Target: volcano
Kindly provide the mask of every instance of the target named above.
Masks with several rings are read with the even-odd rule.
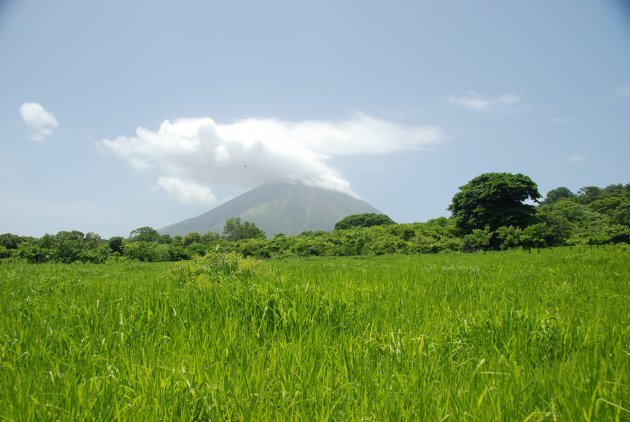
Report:
[[[226,219],[239,216],[242,221],[250,221],[263,230],[268,237],[278,234],[294,235],[311,230],[331,231],[336,223],[348,215],[367,213],[382,213],[367,203],[344,193],[299,184],[285,183],[269,183],[249,191],[201,215],[169,225],[159,230],[160,234],[185,235],[191,232],[205,233],[209,231],[222,233]]]

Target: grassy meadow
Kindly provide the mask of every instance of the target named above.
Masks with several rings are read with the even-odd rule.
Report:
[[[17,262],[0,264],[0,420],[423,420],[427,421],[464,420],[630,420],[630,247],[623,246],[486,253],[252,261],[230,256],[205,258],[183,263],[27,264]]]

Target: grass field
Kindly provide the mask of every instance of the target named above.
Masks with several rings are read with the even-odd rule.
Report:
[[[515,252],[297,260],[258,262],[235,260],[155,264],[126,262],[97,265],[31,265],[11,262],[0,265],[0,420],[280,420],[630,420],[630,249],[626,247],[546,249],[539,253]]]

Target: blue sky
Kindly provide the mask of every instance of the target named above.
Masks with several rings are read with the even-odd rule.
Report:
[[[622,0],[444,1],[155,1],[3,0],[0,11],[0,232],[39,236],[64,230],[94,231],[105,237],[125,235],[139,226],[161,227],[199,214],[263,182],[283,177],[358,195],[399,222],[423,221],[443,215],[458,187],[485,171],[520,172],[532,177],[542,193],[562,185],[576,191],[582,186],[630,183],[630,11]]]

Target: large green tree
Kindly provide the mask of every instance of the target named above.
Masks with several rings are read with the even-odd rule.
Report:
[[[485,173],[473,179],[465,185],[460,187],[460,191],[456,193],[448,209],[450,210],[457,226],[463,233],[468,234],[477,229],[484,229],[488,226],[491,232],[502,226],[525,227],[533,223],[535,210],[534,206],[524,201],[530,200],[536,202],[541,197],[536,185],[529,177],[522,174],[500,173]]]
[[[157,243],[160,239],[160,235],[156,229],[146,226],[145,226],[136,229],[130,232],[129,240],[133,241],[144,242],[152,242]]]
[[[242,222],[241,221],[240,217],[228,218],[224,226],[224,236],[229,240],[237,241],[235,240],[265,238],[265,233],[253,223],[248,221]]]
[[[388,216],[383,214],[369,213],[362,214],[358,214],[347,216],[335,224],[335,230],[341,230],[359,227],[370,227],[382,225],[390,225],[396,223]]]
[[[540,204],[549,205],[555,203],[560,200],[566,198],[574,198],[576,195],[569,189],[565,187],[558,187],[558,188],[550,190],[547,194],[544,200]]]

